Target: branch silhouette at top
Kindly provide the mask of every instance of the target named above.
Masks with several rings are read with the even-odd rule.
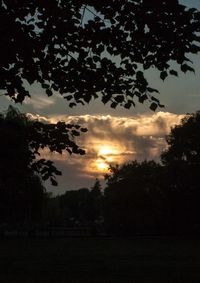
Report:
[[[155,67],[160,73],[160,77],[163,81],[169,75],[178,76],[179,72],[195,71],[188,56],[191,52],[196,55],[199,51],[200,12],[194,8],[190,9],[182,5],[176,0],[111,0],[107,1],[87,0],[83,1],[75,0],[34,1],[14,0],[3,0],[0,5],[0,21],[1,37],[0,52],[1,72],[0,89],[13,100],[21,103],[26,97],[30,97],[26,81],[30,84],[37,83],[45,90],[47,95],[51,96],[55,91],[60,93],[67,101],[70,107],[80,104],[88,103],[93,99],[99,97],[104,104],[109,103],[111,107],[115,108],[120,105],[128,109],[139,103],[147,102],[151,110],[155,111],[157,107],[164,107],[156,96],[158,91],[149,85],[145,77],[145,70]]]

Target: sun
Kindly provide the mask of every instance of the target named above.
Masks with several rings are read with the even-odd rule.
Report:
[[[101,149],[100,147],[99,154],[100,155],[108,155],[113,153],[112,149],[107,147],[102,147]]]
[[[109,172],[110,165],[114,163],[118,163],[119,161],[119,156],[121,152],[120,147],[115,145],[109,144],[104,144],[106,145],[99,144],[96,148],[96,154],[97,152],[96,160],[93,161],[91,167],[93,172],[97,172],[101,174],[105,174]]]
[[[119,154],[119,149],[117,147],[113,146],[101,146],[98,151],[99,156],[105,156],[107,158],[112,157],[112,155],[116,155]]]
[[[96,167],[98,170],[99,171],[103,171],[104,172],[108,171],[109,167],[109,166],[105,161],[101,159],[97,159],[95,163]]]

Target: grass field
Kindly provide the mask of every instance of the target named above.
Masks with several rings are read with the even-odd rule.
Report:
[[[74,283],[85,282],[89,283],[136,282],[157,282],[161,283],[188,282],[186,283],[200,282],[200,240],[196,239],[142,238],[63,238],[59,239],[0,239],[0,282],[27,283],[25,282],[43,283],[50,282],[63,283]]]

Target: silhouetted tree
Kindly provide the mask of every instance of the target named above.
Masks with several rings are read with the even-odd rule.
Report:
[[[41,221],[44,207],[45,189],[40,179],[37,175],[29,173],[23,176],[23,178],[16,180],[13,175],[9,181],[0,184],[0,222],[28,224],[35,222]]]
[[[62,153],[65,149],[68,153],[84,154],[84,151],[75,144],[74,137],[79,135],[81,131],[86,130],[77,125],[69,125],[63,122],[59,122],[56,124],[43,123],[37,120],[31,119],[27,116],[21,113],[13,107],[9,107],[6,113],[0,115],[0,134],[1,132],[0,146],[0,221],[6,221],[29,222],[40,218],[42,213],[43,201],[45,190],[41,180],[45,180],[50,179],[52,185],[58,185],[54,176],[62,174],[57,170],[52,161],[40,158],[40,149],[47,148],[52,152]]]
[[[61,121],[55,124],[51,123],[43,123],[36,119],[31,119],[24,114],[22,114],[16,109],[10,106],[6,114],[0,116],[0,129],[1,133],[0,146],[0,180],[2,184],[8,180],[13,178],[16,182],[20,182],[21,178],[27,174],[32,173],[37,173],[44,180],[50,179],[50,180],[53,185],[58,185],[55,179],[55,175],[59,175],[62,173],[57,170],[52,161],[40,158],[40,150],[46,148],[52,152],[56,152],[60,154],[66,150],[69,154],[73,153],[82,155],[86,152],[75,144],[74,138],[80,135],[81,132],[85,132],[87,130],[77,125],[67,124]]]
[[[160,188],[162,171],[162,167],[153,161],[145,161],[139,164],[136,160],[135,161],[125,164],[120,167],[111,167],[111,175],[107,175],[107,186],[105,190],[105,219],[107,227],[112,232],[122,233],[127,234],[160,232],[160,227],[162,216],[162,208],[163,196]]]
[[[65,194],[56,197],[57,201],[57,204],[59,208],[59,217],[60,221],[66,225],[91,225],[95,224],[98,220],[102,219],[103,211],[102,213],[103,205],[103,198],[102,189],[99,180],[97,179],[94,185],[91,189],[83,188],[78,190],[74,190],[66,191]]]
[[[160,73],[160,77],[163,81],[168,75],[178,76],[178,71],[174,69],[173,61],[184,72],[193,71],[188,58],[189,53],[197,54],[200,49],[198,44],[199,40],[200,13],[195,9],[190,9],[180,4],[178,0],[139,0],[127,1],[119,0],[105,1],[90,1],[66,0],[44,1],[5,0],[0,2],[0,23],[2,35],[0,49],[1,74],[0,89],[4,90],[4,94],[9,96],[17,102],[22,102],[26,96],[30,96],[27,84],[39,83],[46,91],[47,95],[51,96],[56,90],[70,102],[71,107],[79,103],[89,103],[91,99],[100,96],[103,103],[111,102],[111,107],[115,108],[118,104],[128,108],[135,105],[137,101],[141,103],[148,100],[152,111],[161,106],[159,100],[153,96],[158,91],[149,86],[143,71],[155,67]]]
[[[184,117],[179,125],[177,125],[173,128],[172,128],[170,133],[166,139],[168,146],[167,151],[163,152],[161,157],[162,161],[165,165],[180,164],[185,164],[188,166],[200,166],[200,112],[196,112],[195,114],[189,114]]]
[[[58,225],[64,225],[66,221],[66,217],[60,204],[60,197],[61,199],[62,195],[53,196],[53,194],[51,193],[47,193],[45,196],[45,202],[43,212],[43,221],[47,226],[50,225],[50,226],[53,225],[57,226]]]
[[[78,224],[80,225],[87,224],[89,221],[89,214],[90,210],[89,201],[89,195],[90,193],[88,189],[84,188],[77,190],[66,191],[66,193],[65,194],[60,196],[59,198],[59,202],[61,210],[61,213],[65,222],[69,225],[74,225]]]
[[[168,209],[169,226],[172,232],[181,233],[191,233],[200,231],[200,223],[199,219],[200,213],[199,203],[200,197],[199,182],[200,160],[200,112],[194,113],[196,114],[187,115],[182,120],[180,125],[176,125],[171,131],[171,132],[167,137],[168,148],[161,156],[163,164],[164,164],[167,170],[167,175],[166,180],[169,211]]]
[[[102,188],[99,180],[97,178],[94,184],[91,188],[89,198],[89,218],[91,222],[94,222],[100,220],[100,217],[101,219],[103,215],[102,211],[103,207],[103,197]]]

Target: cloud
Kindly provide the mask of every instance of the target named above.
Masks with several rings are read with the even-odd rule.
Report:
[[[76,123],[88,128],[88,132],[81,135],[76,141],[80,146],[86,149],[86,155],[82,156],[75,155],[69,156],[67,153],[62,155],[56,154],[49,154],[49,152],[45,151],[45,157],[54,160],[63,172],[63,176],[58,178],[60,188],[63,190],[86,186],[86,184],[92,185],[96,177],[103,178],[103,176],[106,172],[109,164],[121,164],[130,160],[149,160],[153,159],[159,161],[160,154],[166,147],[165,136],[170,132],[170,128],[179,123],[183,116],[166,112],[158,112],[152,115],[140,115],[129,117],[115,117],[108,115],[93,115],[71,116],[55,116],[47,118],[37,116],[37,118],[45,122],[55,122],[62,120],[68,123]]]
[[[41,109],[47,108],[55,103],[55,98],[53,97],[48,97],[44,95],[35,95],[35,96],[33,95],[30,100],[29,98],[24,101],[24,104],[27,105],[31,105],[34,109],[38,111],[39,110],[43,110]]]

